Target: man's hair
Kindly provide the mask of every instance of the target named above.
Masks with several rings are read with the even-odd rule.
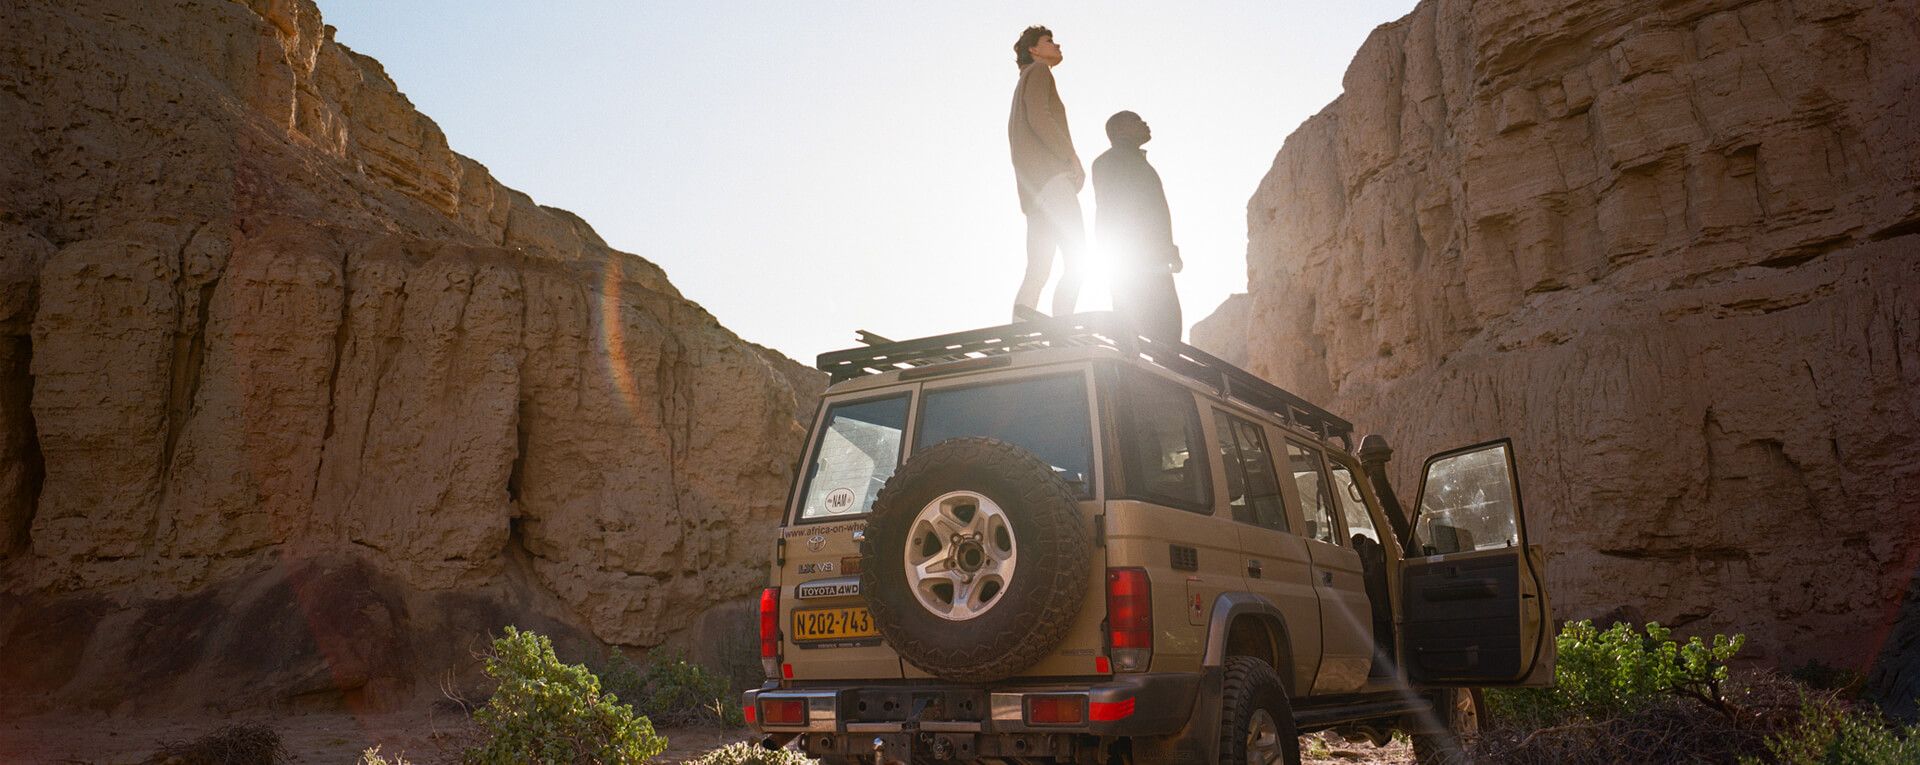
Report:
[[[1030,48],[1037,45],[1042,37],[1051,37],[1053,33],[1046,26],[1034,25],[1025,29],[1014,46],[1018,66],[1023,69],[1034,61]]]
[[[1136,112],[1124,110],[1116,113],[1109,117],[1105,124],[1106,133],[1111,143],[1117,145],[1121,143],[1118,132],[1127,125],[1144,121]]]

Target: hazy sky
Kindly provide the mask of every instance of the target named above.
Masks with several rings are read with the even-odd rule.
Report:
[[[1004,323],[1024,267],[1024,230],[1009,158],[1005,126],[1017,72],[1011,45],[1027,24],[1053,28],[1066,56],[1055,72],[1079,154],[1086,165],[1108,147],[1102,126],[1112,112],[1131,108],[1153,125],[1149,156],[1164,180],[1187,270],[1176,278],[1188,327],[1245,285],[1245,205],[1288,133],[1338,95],[1345,67],[1370,30],[1409,13],[1415,0],[1192,2],[571,2],[318,0],[340,43],[380,60],[405,94],[444,130],[453,149],[480,161],[500,180],[545,204],[579,213],[613,246],[660,264],[677,287],[738,334],[810,364],[818,352],[851,346],[856,328],[898,339]],[[1106,307],[1104,289],[1090,289],[1080,310]],[[1091,223],[1091,185],[1081,195]]]

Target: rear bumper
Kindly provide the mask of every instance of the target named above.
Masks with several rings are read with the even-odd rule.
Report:
[[[1202,679],[1198,673],[1162,674],[1117,675],[1090,681],[1025,685],[969,686],[935,684],[845,685],[763,689],[744,692],[742,701],[754,730],[771,734],[793,733],[878,736],[886,734],[919,733],[1000,735],[1077,734],[1100,736],[1158,736],[1182,731],[1191,716]],[[1069,697],[1083,699],[1086,720],[1077,724],[1030,724],[1025,717],[1028,696]],[[796,724],[768,724],[757,715],[760,700],[797,700],[806,703],[806,719]]]

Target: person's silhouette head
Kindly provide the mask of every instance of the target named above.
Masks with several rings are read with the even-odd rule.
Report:
[[[1138,115],[1131,111],[1120,111],[1111,116],[1106,123],[1105,129],[1112,145],[1116,147],[1138,148],[1151,139],[1151,133],[1148,124]]]
[[[1029,27],[1023,32],[1014,46],[1017,64],[1022,70],[1037,59],[1051,67],[1059,64],[1063,58],[1060,48],[1053,40],[1053,34],[1046,26],[1035,25]]]

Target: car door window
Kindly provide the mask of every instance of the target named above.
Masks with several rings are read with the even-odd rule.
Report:
[[[901,438],[906,425],[909,399],[905,394],[881,399],[832,405],[817,438],[813,462],[809,466],[800,519],[804,521],[848,515],[862,515],[870,510],[879,490],[900,464]]]
[[[1293,478],[1298,490],[1307,527],[1304,531],[1307,536],[1328,543],[1339,544],[1338,533],[1333,517],[1332,494],[1321,465],[1321,459],[1317,450],[1299,445],[1289,441],[1286,446]]]
[[[1422,485],[1419,516],[1415,528],[1415,538],[1427,555],[1508,548],[1520,544],[1520,532],[1516,523],[1517,497],[1506,444],[1495,445],[1437,458],[1429,463]]]
[[[1049,464],[1075,491],[1079,499],[1092,499],[1092,444],[1085,378],[1080,374],[1068,374],[928,391],[923,397],[914,446],[918,450],[955,437],[992,437],[1023,448]]]
[[[1283,501],[1264,434],[1258,426],[1246,420],[1215,410],[1217,444],[1227,475],[1230,503],[1236,520],[1280,531],[1288,531]]]

